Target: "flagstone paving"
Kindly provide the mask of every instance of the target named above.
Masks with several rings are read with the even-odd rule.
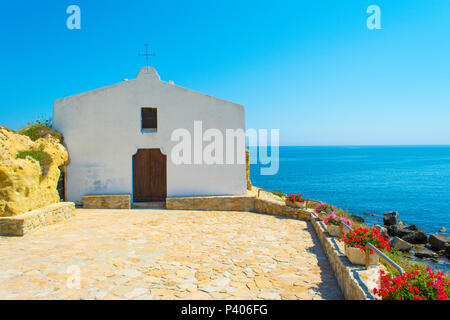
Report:
[[[307,222],[261,214],[237,212],[212,212],[157,210],[99,210],[77,209],[76,215],[69,220],[38,230],[23,237],[0,237],[0,299],[339,299],[343,298],[329,263],[312,228]]]

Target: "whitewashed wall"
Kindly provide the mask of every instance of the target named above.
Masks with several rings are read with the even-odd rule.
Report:
[[[246,193],[246,171],[245,164],[224,165],[176,165],[171,162],[170,151],[176,143],[169,140],[171,135],[176,128],[186,128],[193,134],[194,120],[203,120],[203,131],[209,128],[216,128],[222,131],[225,137],[225,129],[245,129],[244,106],[232,103],[161,81],[154,68],[142,68],[137,78],[107,87],[55,101],[53,119],[54,128],[63,134],[69,152],[70,160],[66,175],[66,195],[68,201],[80,202],[83,195],[92,194],[107,194],[132,193],[132,156],[140,148],[161,148],[162,152],[167,155],[167,196],[224,195],[237,195]],[[141,107],[156,107],[158,111],[158,131],[154,133],[141,133]]]

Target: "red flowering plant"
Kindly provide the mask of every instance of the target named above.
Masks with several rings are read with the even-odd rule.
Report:
[[[389,239],[386,238],[380,235],[378,230],[374,228],[364,228],[360,227],[346,233],[342,233],[342,241],[349,247],[355,247],[364,250],[367,243],[370,243],[380,250],[390,250]],[[370,254],[374,253],[371,249]],[[338,240],[341,241],[341,239]]]
[[[315,206],[314,208],[314,212],[318,214],[322,213],[326,213],[328,211],[325,209],[329,209],[332,213],[335,209],[336,208],[332,205],[326,204],[328,203],[321,202],[320,205]]]
[[[449,300],[450,286],[450,278],[446,276],[440,271],[436,273],[432,272],[431,268],[417,267],[411,271],[406,272],[402,275],[393,275],[387,274],[382,270],[380,270],[380,285],[378,289],[376,288],[373,289],[376,299],[389,300]]]
[[[286,201],[293,203],[296,202],[302,202],[306,200],[301,197],[301,194],[291,194],[286,196]]]

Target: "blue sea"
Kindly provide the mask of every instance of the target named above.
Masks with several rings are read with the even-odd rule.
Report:
[[[250,177],[253,185],[270,191],[279,190],[286,194],[299,193],[305,198],[327,202],[364,218],[367,224],[382,224],[382,213],[389,211],[398,211],[400,220],[408,224],[416,224],[428,234],[438,232],[441,227],[445,227],[447,232],[442,234],[448,235],[450,230],[450,146],[358,146],[326,147],[279,147],[279,172],[275,175],[260,175],[260,167],[265,165],[250,165]],[[450,274],[450,265],[444,256],[438,262],[426,261],[434,269],[438,269]],[[250,148],[250,157],[255,157],[257,150]],[[376,216],[367,216],[362,213],[376,214]]]
[[[300,193],[304,198],[319,200],[329,203],[365,218],[368,223],[382,223],[382,212],[399,211],[400,220],[408,224],[416,224],[428,233],[436,233],[442,226],[450,231],[450,146],[358,146],[326,147],[319,146],[315,147],[279,147],[279,172],[275,175],[260,175],[259,164],[251,165],[250,176],[253,185],[269,190],[280,190],[287,194],[292,193]],[[362,215],[364,212],[379,215],[374,217]],[[251,155],[255,156],[255,150],[251,149]]]

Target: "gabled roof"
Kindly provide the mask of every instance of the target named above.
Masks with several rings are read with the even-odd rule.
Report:
[[[131,80],[125,79],[121,82],[107,86],[77,94],[60,99],[55,100],[55,103],[59,103],[69,99],[78,98],[94,93],[103,91],[108,90],[115,87],[125,85],[129,83],[141,80],[154,81],[159,81],[165,84],[173,86],[177,88],[198,94],[214,99],[221,101],[238,105],[244,108],[244,106],[233,102],[222,99],[206,94],[189,89],[176,85],[172,82],[166,82],[161,80],[156,70],[152,67],[142,67],[139,72],[136,78]]]

